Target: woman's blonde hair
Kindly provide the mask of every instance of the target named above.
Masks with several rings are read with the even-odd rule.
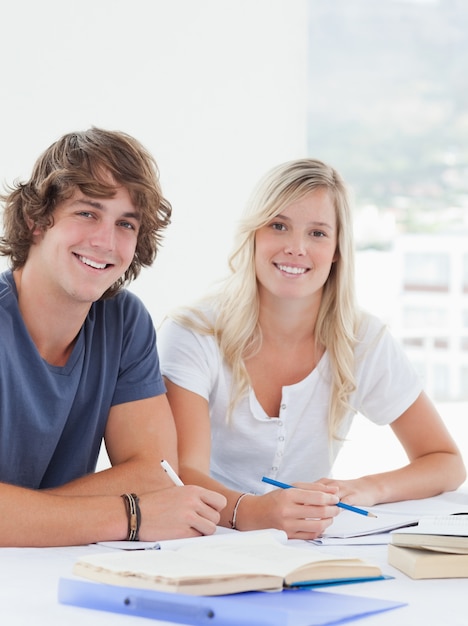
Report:
[[[330,166],[316,159],[301,159],[284,163],[274,168],[261,180],[251,196],[238,229],[233,252],[229,258],[230,273],[215,296],[210,299],[215,308],[215,319],[211,324],[197,308],[189,310],[192,315],[182,314],[174,316],[178,322],[205,334],[213,334],[218,342],[222,355],[232,370],[233,386],[228,416],[239,399],[248,391],[249,379],[244,361],[258,351],[261,345],[262,337],[259,321],[259,302],[255,269],[255,235],[258,229],[267,224],[290,204],[319,188],[326,188],[331,195],[336,212],[337,240],[336,260],[325,284],[315,329],[316,344],[326,349],[330,360],[332,376],[329,409],[329,436],[337,436],[340,422],[349,407],[348,398],[355,388],[354,365],[354,351],[359,315],[355,299],[354,274],[354,248],[352,219],[349,198],[345,184],[338,172]],[[195,321],[192,313],[197,313]]]

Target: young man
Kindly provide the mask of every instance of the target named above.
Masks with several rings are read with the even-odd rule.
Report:
[[[145,266],[152,265],[164,229],[170,223],[171,205],[162,195],[156,162],[140,143],[126,134],[93,128],[88,131],[68,134],[50,146],[36,162],[30,181],[17,185],[4,197],[4,232],[0,242],[0,254],[9,257],[11,268],[0,275],[0,546],[34,546],[82,544],[104,540],[134,539],[151,540],[213,533],[226,499],[219,494],[196,486],[175,487],[159,465],[164,457],[177,468],[175,429],[160,373],[154,328],[149,314],[136,296],[122,288]],[[113,467],[101,472],[94,472],[103,437]]]

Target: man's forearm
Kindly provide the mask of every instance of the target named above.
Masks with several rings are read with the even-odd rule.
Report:
[[[137,460],[130,460],[113,466],[109,468],[80,478],[56,488],[49,490],[50,493],[57,495],[79,496],[98,495],[120,495],[127,492],[147,493],[171,486],[171,482],[161,467],[159,461],[152,459],[147,461]]]
[[[119,496],[93,496],[87,497],[59,496],[49,492],[29,490],[0,483],[0,546],[36,547],[49,546],[80,545],[107,540],[120,540],[126,538],[128,524],[124,501]]]

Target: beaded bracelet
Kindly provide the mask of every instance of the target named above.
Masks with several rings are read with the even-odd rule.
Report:
[[[232,518],[229,523],[230,523],[232,529],[237,529],[236,525],[238,508],[240,504],[240,503],[245,496],[252,495],[254,495],[250,493],[247,492],[243,493],[239,496],[233,509]]]
[[[121,495],[121,496],[125,503],[128,519],[128,541],[138,541],[139,539],[138,535],[141,522],[141,513],[139,505],[139,499],[135,493],[126,493]]]

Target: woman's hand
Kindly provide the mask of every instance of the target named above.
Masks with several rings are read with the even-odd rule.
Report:
[[[352,505],[356,505],[373,506],[379,503],[380,499],[378,493],[377,485],[373,484],[372,475],[360,478],[348,480],[339,480],[327,478],[321,478],[320,482],[330,487],[335,487],[338,491],[340,497],[340,501]]]
[[[286,532],[289,538],[300,539],[314,539],[320,536],[333,521],[334,516],[339,513],[339,509],[336,505],[339,500],[337,487],[320,483],[296,483],[292,489],[276,489],[264,495],[246,497],[241,501],[237,512],[236,527],[240,530],[248,530],[264,528],[273,528],[280,529]]]

